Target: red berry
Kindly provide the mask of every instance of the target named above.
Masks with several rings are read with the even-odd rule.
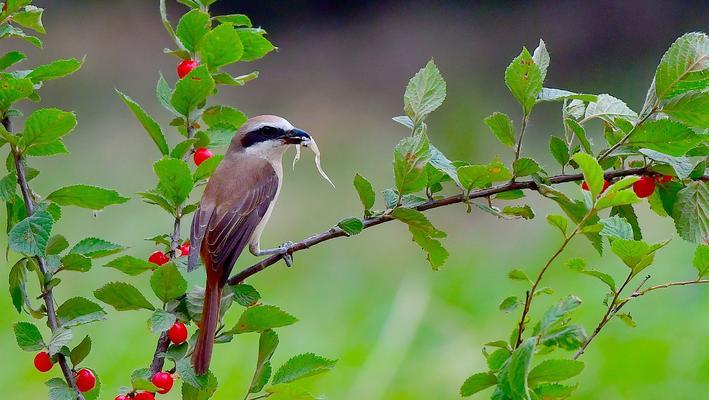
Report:
[[[172,375],[166,372],[159,372],[154,374],[151,380],[153,384],[162,389],[157,392],[160,394],[165,394],[169,392],[173,386],[174,382]]]
[[[206,148],[200,148],[195,151],[193,158],[194,159],[194,163],[198,166],[203,162],[213,156],[212,152]]]
[[[663,175],[659,175],[655,177],[656,182],[662,184],[670,182],[673,178],[672,176]]]
[[[588,191],[590,190],[588,185],[586,181],[583,181],[581,187],[583,190]]]
[[[155,397],[153,393],[149,392],[137,392],[133,397],[134,400],[155,400]]]
[[[604,180],[602,191],[603,193],[611,184],[611,182],[605,179]],[[587,181],[583,181],[581,187],[583,190],[588,191],[589,191],[589,188],[587,183],[585,182]]]
[[[184,323],[180,322],[175,322],[172,327],[168,331],[168,336],[171,341],[175,344],[180,344],[186,341],[188,337],[188,332],[186,327]]]
[[[127,395],[120,395],[116,396],[114,400],[128,400],[131,398]]]
[[[178,65],[177,69],[177,73],[180,79],[181,79],[187,75],[194,69],[199,66],[199,63],[195,60],[187,59],[189,60],[184,60]]]
[[[633,190],[637,196],[641,198],[645,198],[651,196],[655,189],[655,180],[651,177],[647,176],[643,176],[633,184]]]
[[[41,372],[46,372],[53,368],[53,364],[51,358],[48,352],[44,351],[37,354],[34,359],[34,365],[37,370]]]
[[[76,385],[80,392],[86,392],[92,390],[95,386],[96,382],[96,378],[94,374],[91,370],[83,368],[76,375]]]
[[[148,261],[155,264],[159,266],[161,266],[169,262],[169,258],[163,252],[159,251],[156,251],[152,253],[148,259]]]
[[[190,243],[188,242],[184,242],[179,248],[182,257],[183,256],[188,256],[190,252]]]

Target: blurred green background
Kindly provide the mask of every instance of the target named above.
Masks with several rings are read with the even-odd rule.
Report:
[[[238,107],[250,115],[269,113],[282,115],[317,138],[325,167],[338,188],[334,191],[318,176],[309,153],[287,175],[279,204],[262,240],[265,246],[300,239],[331,226],[343,217],[360,214],[360,206],[351,183],[355,171],[369,178],[380,191],[392,184],[391,149],[407,131],[389,119],[401,114],[403,90],[408,79],[433,56],[448,82],[448,99],[430,120],[430,139],[451,158],[487,163],[499,153],[508,162],[511,154],[490,136],[481,119],[494,111],[505,111],[519,121],[518,109],[503,83],[503,70],[524,44],[532,50],[542,36],[552,56],[547,86],[594,93],[611,93],[638,110],[662,52],[683,32],[707,29],[709,10],[705,2],[658,1],[542,2],[393,1],[299,2],[286,1],[220,2],[214,12],[247,12],[281,50],[252,65],[240,64],[238,74],[260,69],[261,77],[246,87],[222,90],[220,102]],[[485,368],[481,344],[508,336],[517,315],[502,314],[496,307],[503,298],[524,291],[522,286],[505,278],[508,269],[519,267],[535,273],[558,244],[558,235],[543,219],[555,207],[532,193],[527,198],[539,217],[530,221],[502,221],[478,211],[466,215],[463,205],[430,211],[432,221],[450,233],[445,243],[452,255],[441,271],[433,272],[403,226],[389,223],[349,239],[338,239],[297,254],[293,270],[279,264],[251,280],[268,303],[277,305],[297,316],[302,322],[280,330],[281,344],[274,357],[276,367],[297,352],[311,351],[340,360],[334,372],[307,380],[302,386],[333,399],[454,399],[464,378]],[[170,42],[160,23],[157,1],[45,1],[35,3],[46,8],[45,25],[49,31],[44,50],[31,49],[16,41],[3,40],[1,51],[18,48],[28,53],[27,67],[58,58],[87,56],[83,70],[72,77],[46,84],[42,105],[78,111],[79,127],[66,140],[72,156],[31,160],[43,172],[32,184],[40,194],[69,183],[101,184],[131,194],[155,185],[151,165],[158,155],[151,141],[113,91],[115,87],[130,95],[167,126],[168,119],[153,96],[159,70],[174,84],[176,60],[161,52]],[[671,288],[640,299],[627,307],[639,324],[635,330],[613,320],[583,358],[587,364],[574,399],[697,399],[709,393],[709,296],[704,287]],[[97,370],[103,383],[102,398],[113,398],[118,387],[128,384],[131,370],[148,365],[156,341],[147,328],[148,312],[109,312],[109,320],[76,329],[75,338],[91,332],[95,347],[85,364]],[[172,222],[163,211],[135,200],[98,214],[67,208],[57,230],[73,241],[93,235],[130,246],[128,254],[146,258],[155,248],[141,239],[171,230]],[[43,376],[32,368],[32,355],[16,348],[11,325],[28,317],[15,314],[3,278],[0,299],[0,353],[4,358],[0,383],[5,399],[37,399],[46,397],[45,379],[59,374],[58,368]],[[218,347],[212,364],[221,385],[215,399],[242,398],[255,363],[257,335],[249,335]],[[538,299],[533,316],[571,292],[585,300],[577,316],[590,331],[602,313],[603,286],[566,270],[560,261],[546,281],[557,293]],[[691,245],[676,237],[652,267],[652,283],[693,278]],[[526,142],[527,154],[547,163],[548,135],[560,133],[560,113],[556,105],[544,105],[535,110]],[[56,295],[60,302],[76,295],[92,298],[92,291],[107,282],[125,278],[113,270],[96,267],[87,274],[67,274]],[[676,236],[671,221],[657,217],[643,203],[637,207],[646,239],[654,241]],[[626,268],[611,256],[601,258],[581,239],[562,258],[587,255],[591,265],[619,277]],[[141,288],[148,288],[148,274],[128,280]],[[173,4],[169,9],[174,22],[185,8]],[[193,284],[202,284],[202,271],[189,277]],[[247,266],[254,258],[244,255],[236,268]],[[601,144],[600,125],[590,133]],[[178,399],[177,389],[163,399]],[[567,192],[577,194],[576,186],[568,185]],[[559,172],[548,162],[549,173]]]

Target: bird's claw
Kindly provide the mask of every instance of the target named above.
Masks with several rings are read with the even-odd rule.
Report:
[[[281,256],[284,261],[289,268],[292,267],[293,263],[293,256],[291,250],[294,244],[294,242],[290,241],[288,241],[279,246]]]

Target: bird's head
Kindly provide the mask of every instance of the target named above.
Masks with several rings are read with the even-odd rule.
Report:
[[[307,145],[312,140],[309,134],[302,130],[295,128],[284,118],[272,115],[263,115],[251,118],[243,124],[235,136],[232,140],[232,148],[240,150],[247,153],[267,158],[280,157],[290,145]]]

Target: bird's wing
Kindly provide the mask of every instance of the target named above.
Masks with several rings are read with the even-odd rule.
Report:
[[[222,279],[226,280],[236,260],[249,242],[254,231],[265,215],[278,190],[278,175],[267,160],[245,156],[234,160],[224,160],[212,176],[206,188],[199,208],[196,212],[193,221],[191,233],[192,249],[198,249],[207,267],[222,274]],[[190,259],[188,263],[192,269],[197,261],[196,257]]]

